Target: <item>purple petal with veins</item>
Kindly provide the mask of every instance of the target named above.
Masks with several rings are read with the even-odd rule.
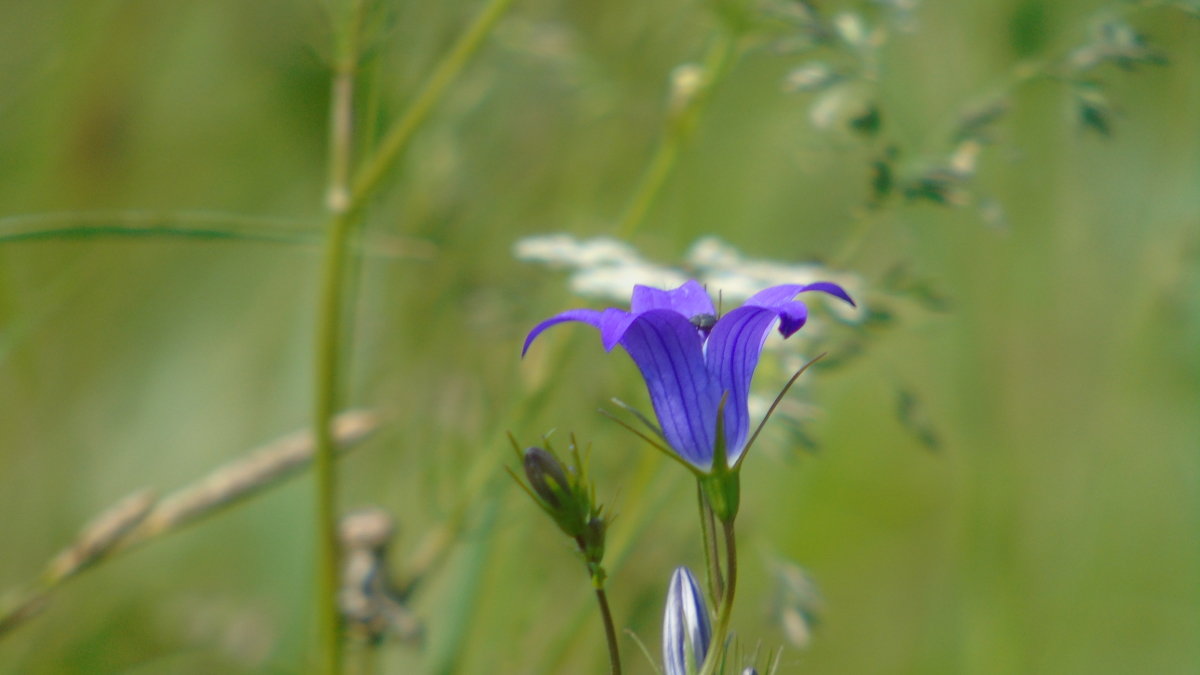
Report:
[[[711,472],[716,436],[716,417],[725,396],[723,428],[728,463],[732,466],[745,450],[749,428],[748,391],[767,336],[775,325],[786,339],[799,330],[808,318],[807,306],[794,298],[805,291],[821,291],[854,305],[853,300],[839,285],[827,282],[773,286],[750,297],[744,305],[711,322],[716,310],[703,286],[693,280],[671,291],[637,285],[633,292],[630,312],[614,308],[569,310],[538,323],[525,338],[522,355],[545,329],[572,320],[598,328],[606,351],[619,344],[629,353],[641,372],[666,441],[677,455],[701,472]]]

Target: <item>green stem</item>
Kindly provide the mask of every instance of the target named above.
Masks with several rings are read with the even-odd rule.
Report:
[[[722,600],[716,628],[700,675],[714,675],[717,671],[718,664],[722,662],[724,657],[724,646],[728,633],[732,607],[736,591],[737,573],[737,557],[734,526],[733,521],[722,522],[725,543],[726,561],[726,572],[727,582],[724,596]]]
[[[312,245],[319,243],[320,236],[300,222],[282,218],[257,217],[215,212],[131,211],[96,211],[44,213],[9,216],[0,219],[0,243],[50,239],[81,239],[104,236],[122,236],[135,237],[158,236],[208,240],[237,240]]]
[[[621,666],[618,642],[604,584],[607,574],[601,565],[601,561],[589,557],[589,547],[583,536],[579,536],[574,538],[581,554],[587,563],[587,567],[598,602],[604,627],[610,662],[611,675],[621,675]]]
[[[345,20],[341,25],[330,97],[329,160],[326,204],[332,218],[325,240],[316,330],[315,381],[313,418],[315,446],[314,460],[317,544],[318,549],[316,599],[321,673],[337,675],[343,671],[341,619],[337,601],[340,571],[337,526],[337,479],[332,421],[337,409],[344,295],[347,282],[347,251],[357,220],[349,209],[349,180],[353,143],[354,90],[363,12],[363,0],[353,0]]]
[[[345,212],[349,203],[349,183],[354,143],[354,94],[359,58],[359,43],[363,14],[362,0],[354,0],[338,49],[339,54],[331,86],[329,138],[328,184],[326,202],[328,210],[335,215]]]
[[[654,453],[644,452],[641,459],[625,489],[621,517],[626,526],[617,529],[605,548],[606,570],[611,574],[620,569],[629,558],[652,519],[653,515],[664,509],[674,493],[673,483],[682,473],[667,468]],[[564,672],[564,662],[574,638],[579,634],[588,617],[589,605],[581,602],[566,614],[569,618],[563,620],[557,635],[544,650],[537,666],[529,672]]]
[[[349,179],[350,158],[353,146],[352,119],[353,78],[357,67],[362,1],[355,1],[340,47],[340,56],[332,87],[330,130],[330,160],[327,202],[331,215],[326,238],[316,330],[314,417],[316,498],[318,541],[318,608],[322,672],[335,675],[341,671],[340,618],[335,604],[338,585],[338,546],[336,530],[336,479],[330,422],[336,408],[342,335],[341,324],[348,269],[347,251],[366,204],[412,137],[513,0],[491,0],[435,69],[408,109],[395,122],[380,143],[379,149],[366,159],[351,186]]]
[[[340,618],[336,604],[339,576],[338,564],[339,552],[336,525],[336,478],[331,420],[336,408],[340,333],[347,244],[353,221],[345,217],[335,220],[327,236],[317,321],[314,412],[314,435],[316,442],[315,463],[318,558],[317,604],[322,672],[333,675],[341,672],[341,651]]]
[[[729,27],[722,27],[705,55],[704,64],[704,82],[678,110],[670,111],[665,130],[643,176],[640,180],[632,198],[617,226],[617,236],[624,239],[630,237],[642,223],[676,165],[679,153],[694,128],[714,86],[727,71],[734,53],[735,36]]]
[[[514,0],[490,0],[471,25],[456,42],[449,53],[441,60],[408,109],[391,126],[382,139],[376,153],[366,161],[362,170],[357,174],[351,198],[351,210],[360,209],[398,158],[416,130],[427,117],[436,103],[440,101],[446,89],[457,77],[462,69],[480,47],[487,36]]]
[[[596,586],[595,591],[600,609],[605,630],[612,675],[622,675],[618,643],[610,608],[608,602],[606,592],[603,586]]]
[[[646,215],[674,167],[682,141],[681,134],[668,132],[660,142],[650,163],[637,188],[634,196],[626,210],[618,226],[618,238],[626,239],[632,235],[644,220]]]
[[[702,534],[702,538],[710,597],[715,604],[723,597],[723,582],[719,565],[718,543],[716,539],[715,522],[712,510],[705,497],[702,485],[698,480],[697,485],[698,503]]]

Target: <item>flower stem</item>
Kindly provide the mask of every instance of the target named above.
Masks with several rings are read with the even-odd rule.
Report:
[[[673,111],[669,114],[664,132],[646,170],[637,186],[634,194],[617,227],[617,236],[624,239],[632,235],[642,223],[676,165],[677,157],[685,142],[690,136],[715,84],[726,72],[734,54],[735,36],[732,29],[722,26],[704,58],[704,81],[699,90],[693,94],[681,109]]]
[[[625,564],[651,521],[651,516],[666,507],[672,493],[669,488],[681,472],[669,471],[653,453],[642,453],[642,459],[634,470],[623,500],[624,507],[621,516],[627,527],[617,529],[611,542],[606,543],[606,569],[610,574]],[[564,672],[563,662],[574,638],[580,631],[588,617],[588,605],[581,602],[570,613],[568,618],[562,621],[557,636],[543,652],[536,667],[530,672]],[[665,488],[658,491],[655,487]]]
[[[353,146],[353,93],[363,12],[363,0],[354,0],[342,34],[331,94],[329,183],[326,200],[332,218],[326,233],[316,331],[315,382],[313,413],[314,436],[316,441],[315,466],[318,555],[317,605],[320,641],[321,671],[330,675],[341,673],[340,620],[336,604],[338,581],[338,546],[336,530],[336,481],[332,435],[330,423],[336,407],[342,332],[343,305],[350,268],[347,258],[349,243],[370,198],[412,137],[513,0],[491,0],[436,67],[410,106],[394,123],[382,140],[378,150],[366,158],[351,183],[349,170]]]
[[[455,43],[448,54],[442,58],[405,112],[392,124],[380,142],[379,149],[365,163],[356,176],[350,202],[358,209],[373,192],[407,145],[413,134],[440,100],[446,89],[455,79],[514,0],[490,0],[473,22]]]
[[[337,487],[332,420],[337,408],[343,303],[347,278],[347,249],[356,221],[349,208],[349,180],[353,141],[354,88],[363,10],[363,0],[353,0],[344,19],[337,28],[339,36],[330,97],[328,184],[325,203],[332,217],[326,236],[317,314],[313,416],[315,445],[314,467],[318,558],[317,563],[316,603],[320,673],[336,675],[342,672],[342,647],[341,622],[336,600],[339,582],[339,546],[336,521]]]
[[[341,27],[330,97],[328,180],[326,203],[328,210],[335,215],[346,211],[349,201],[349,184],[354,142],[354,94],[359,58],[359,46],[363,14],[363,0],[352,0],[348,16]]]
[[[698,502],[702,533],[702,538],[710,597],[714,603],[719,602],[724,593],[719,560],[718,543],[716,539],[715,521],[712,510],[705,496],[701,483],[698,480],[697,485]]]
[[[338,544],[336,528],[336,479],[333,442],[330,421],[336,408],[342,301],[346,252],[352,221],[338,217],[330,229],[327,238],[318,311],[315,375],[316,388],[314,400],[314,436],[316,440],[315,468],[318,557],[317,604],[321,672],[333,675],[341,672],[341,650],[340,619],[336,603],[338,584]]]
[[[574,538],[580,552],[584,556],[600,610],[605,633],[610,661],[611,675],[621,675],[621,669],[619,647],[605,588],[605,582],[607,575],[599,560],[589,558],[589,545],[582,536]]]
[[[732,608],[736,590],[737,574],[737,555],[733,520],[722,522],[726,556],[726,583],[724,596],[721,602],[720,611],[715,631],[711,642],[709,651],[699,675],[713,675],[717,672],[717,668],[724,658],[724,646],[727,638]]]
[[[605,630],[612,675],[621,675],[621,667],[618,643],[606,592],[603,586],[596,586],[595,591],[600,609]]]

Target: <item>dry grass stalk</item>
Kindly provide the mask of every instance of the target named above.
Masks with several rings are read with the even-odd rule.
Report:
[[[308,431],[297,431],[217,469],[205,477],[163,498],[134,531],[121,544],[122,548],[135,545],[149,539],[180,528],[206,515],[250,496],[307,466],[313,455],[312,437]],[[333,434],[340,451],[348,449],[371,433],[379,425],[376,415],[365,411],[350,411],[335,417]]]
[[[0,601],[0,638],[29,619],[40,613],[44,608],[48,600],[47,593],[40,590],[23,590],[14,592]]]
[[[154,490],[144,489],[126,497],[96,517],[84,528],[72,544],[54,557],[37,583],[11,592],[0,605],[0,638],[43,610],[51,592],[67,579],[115,554],[182,527],[277,484],[306,466],[312,459],[314,447],[310,431],[304,430],[285,436],[219,468],[208,475],[158,501]],[[335,417],[333,435],[340,451],[346,451],[368,436],[380,425],[377,416],[370,411],[348,411]]]
[[[73,544],[53,558],[47,567],[45,579],[48,584],[56,584],[86,568],[110,552],[117,543],[146,518],[157,500],[157,491],[144,489],[126,497],[96,517],[83,528]]]

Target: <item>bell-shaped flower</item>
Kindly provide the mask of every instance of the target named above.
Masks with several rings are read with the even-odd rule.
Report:
[[[708,651],[712,637],[711,623],[703,595],[692,573],[685,567],[678,567],[672,575],[668,590],[663,625],[663,655],[665,675],[690,675],[700,670]]]
[[[705,288],[693,279],[670,291],[638,285],[633,292],[630,312],[615,308],[568,310],[539,323],[526,337],[522,355],[545,329],[560,323],[577,320],[599,329],[603,345],[610,352],[618,343],[627,351],[643,374],[665,443],[683,460],[701,473],[710,473],[719,440],[729,467],[737,466],[749,437],[749,387],[767,336],[775,326],[785,339],[798,331],[807,320],[807,307],[794,297],[805,291],[823,291],[854,305],[849,295],[839,285],[827,282],[773,286],[753,295],[743,305],[719,316]],[[720,425],[717,420],[720,409],[724,412]]]

